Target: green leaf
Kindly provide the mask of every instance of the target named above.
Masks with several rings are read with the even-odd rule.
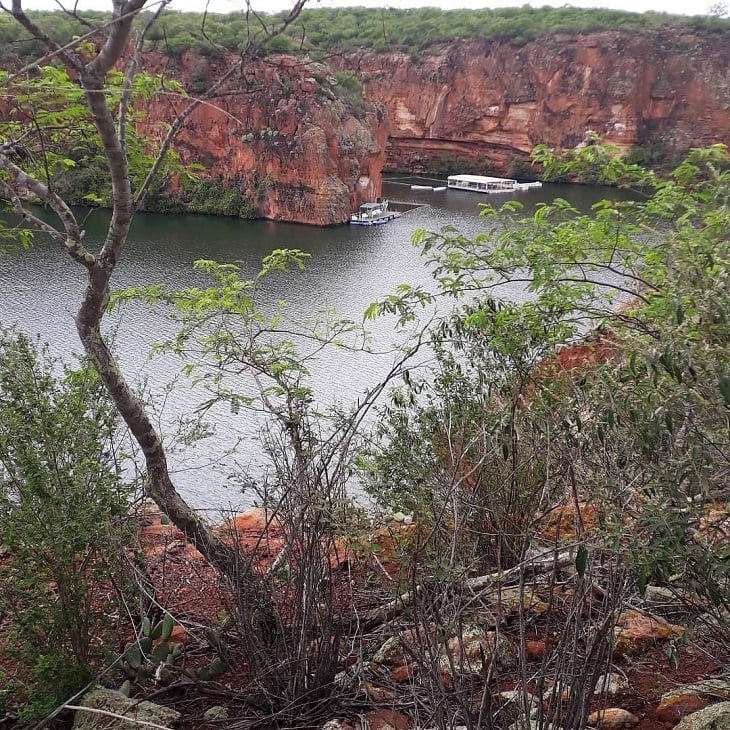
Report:
[[[380,304],[377,302],[372,302],[366,309],[362,319],[367,320],[374,320],[377,316],[379,312],[380,308]]]
[[[142,665],[142,656],[139,647],[135,644],[129,644],[125,650],[124,657],[131,668],[136,670]]]
[[[588,551],[585,546],[581,545],[577,551],[575,562],[575,567],[579,577],[582,578],[584,577],[587,565]]]
[[[645,593],[652,570],[648,564],[644,563],[640,566],[640,570],[637,581],[639,593],[643,596]]]
[[[166,640],[155,646],[152,651],[150,656],[153,663],[158,664],[165,662],[166,658],[170,653],[170,648]]]
[[[166,613],[162,621],[162,629],[160,637],[164,643],[170,638],[174,624],[174,620],[172,616],[168,613]]]
[[[218,676],[226,672],[228,668],[228,664],[223,660],[219,657],[215,657],[212,661],[209,666],[209,677],[213,677]]]
[[[223,653],[224,648],[221,636],[219,632],[213,628],[208,628],[205,632],[206,639],[211,647],[219,654]]]

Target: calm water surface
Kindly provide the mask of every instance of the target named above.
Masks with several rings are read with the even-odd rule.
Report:
[[[264,294],[264,303],[285,300],[291,316],[299,320],[316,318],[323,308],[334,308],[340,315],[359,321],[369,303],[393,291],[398,283],[429,284],[429,274],[410,240],[415,228],[434,230],[451,224],[467,235],[477,235],[484,227],[478,215],[478,204],[487,198],[463,191],[411,191],[408,185],[387,182],[383,193],[392,200],[429,203],[382,227],[339,226],[325,229],[290,224],[183,215],[171,216],[141,214],[136,217],[125,252],[112,281],[116,288],[157,283],[172,287],[206,284],[206,279],[192,268],[194,260],[202,258],[240,263],[245,276],[257,273],[261,258],[276,248],[298,248],[312,255],[305,272],[271,278]],[[83,291],[84,273],[56,246],[39,236],[30,251],[0,255],[0,323],[15,326],[50,343],[52,351],[70,362],[80,347],[72,321]],[[201,510],[243,506],[251,500],[227,478],[235,462],[256,472],[262,468],[262,455],[256,439],[262,424],[253,413],[243,410],[236,415],[221,407],[208,416],[217,435],[172,455],[176,483],[186,499]],[[182,363],[170,354],[149,359],[150,348],[176,330],[165,309],[153,309],[135,302],[108,316],[107,327],[115,331],[116,348],[126,374],[138,384],[145,381],[160,403],[162,430],[172,434],[177,417],[193,411],[205,395],[182,379],[167,393],[167,388],[176,380]],[[312,379],[317,401],[349,403],[386,373],[394,358],[389,350],[395,339],[392,320],[383,319],[369,325],[378,356],[331,351],[312,364]],[[600,188],[546,185],[541,189],[518,193],[528,212],[536,204],[559,196],[584,209],[613,191]],[[84,221],[88,247],[101,240],[109,216],[104,211],[92,211]],[[512,196],[492,194],[487,200],[497,206]],[[239,439],[243,440],[234,459],[225,452]],[[507,294],[518,299],[522,292],[516,288]]]

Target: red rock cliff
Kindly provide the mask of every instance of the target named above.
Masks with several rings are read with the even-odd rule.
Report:
[[[590,129],[621,148],[648,145],[666,155],[730,138],[730,45],[724,37],[701,38],[662,30],[643,34],[614,31],[546,36],[521,46],[500,42],[461,41],[442,46],[416,60],[403,53],[357,52],[332,62],[335,69],[353,69],[362,81],[364,97],[374,105],[348,107],[340,98],[330,67],[281,55],[250,65],[210,103],[196,109],[175,144],[185,161],[202,163],[206,173],[240,189],[252,199],[261,217],[322,225],[344,222],[360,202],[376,199],[380,192],[383,165],[415,172],[469,167],[475,171],[516,174],[515,160],[525,159],[535,145],[545,143],[560,150],[576,146]],[[151,57],[150,69],[176,76],[194,92],[213,83],[235,59],[202,58],[189,53],[176,62],[162,56]],[[152,103],[143,126],[145,133],[160,136],[177,103],[165,97]]]
[[[255,203],[259,217],[318,225],[343,223],[361,202],[374,200],[380,193],[387,135],[383,108],[367,104],[358,119],[336,95],[337,86],[328,67],[282,55],[249,65],[221,90],[220,95],[194,110],[173,145],[185,163],[200,163],[204,168],[203,176],[219,177],[227,186],[237,187]],[[186,54],[176,63],[158,53],[147,56],[147,69],[177,78],[194,93],[213,84],[237,58],[215,59]],[[169,123],[185,102],[173,95],[154,97],[139,130],[154,139],[162,139]]]
[[[417,61],[402,53],[354,53],[343,63],[359,73],[367,99],[384,104],[388,110],[390,144],[387,165],[414,171],[439,169],[447,161],[464,160],[496,172],[507,172],[516,157],[525,157],[536,144],[545,143],[559,149],[575,147],[590,129],[617,146],[656,145],[668,154],[691,147],[729,140],[730,134],[730,45],[727,38],[706,39],[665,30],[644,34],[610,31],[583,35],[571,34],[548,36],[519,47],[499,42],[458,42],[439,48]]]

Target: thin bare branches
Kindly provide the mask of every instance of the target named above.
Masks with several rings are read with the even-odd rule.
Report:
[[[0,168],[8,173],[9,182],[0,179],[0,184],[5,193],[12,202],[15,213],[38,229],[47,233],[56,241],[61,244],[73,259],[87,268],[93,267],[97,259],[82,244],[83,235],[73,213],[67,204],[46,185],[26,173],[19,167],[7,158],[7,149],[0,148]],[[64,233],[30,213],[24,205],[19,190],[26,190],[49,206],[63,223]]]
[[[159,4],[157,10],[148,21],[137,39],[125,76],[119,107],[118,133],[121,146],[126,151],[126,135],[127,117],[129,104],[134,81],[138,72],[145,38],[147,34],[156,22],[171,0],[162,0]]]
[[[135,196],[134,203],[138,207],[143,203],[151,185],[163,165],[166,156],[174,140],[190,116],[198,107],[217,95],[220,89],[243,68],[245,62],[257,48],[270,39],[284,32],[289,25],[298,17],[307,0],[298,0],[287,16],[274,30],[267,30],[263,39],[255,44],[247,43],[238,60],[203,94],[190,100],[187,106],[177,114],[164,139],[153,164]]]
[[[62,47],[55,41],[27,16],[22,7],[22,0],[12,0],[12,5],[10,10],[0,2],[0,9],[10,13],[29,33],[42,42],[50,50],[61,58],[66,65],[78,71],[81,69],[82,65],[79,59],[66,48]]]

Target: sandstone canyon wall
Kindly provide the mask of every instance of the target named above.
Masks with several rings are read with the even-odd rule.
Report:
[[[660,30],[649,33],[606,31],[589,34],[552,35],[518,46],[506,42],[462,41],[440,46],[416,59],[404,53],[376,53],[364,50],[335,58],[329,66],[288,56],[273,56],[250,65],[213,100],[195,110],[175,144],[184,161],[202,163],[205,173],[247,194],[261,217],[320,225],[343,223],[360,202],[372,201],[381,193],[382,167],[418,172],[443,172],[445,167],[483,173],[514,174],[536,144],[545,143],[560,150],[576,147],[590,130],[626,150],[636,145],[652,147],[668,156],[691,147],[730,140],[730,45],[725,37],[703,38]],[[150,69],[179,78],[191,91],[211,85],[236,58],[205,58],[189,53],[174,61],[160,54],[148,59]],[[181,103],[164,96],[149,104],[142,131],[159,138]],[[335,71],[354,70],[361,82],[366,103],[353,103],[336,83]]]
[[[447,161],[463,160],[497,173],[508,173],[515,158],[527,156],[536,144],[544,143],[559,149],[571,148],[581,142],[589,129],[625,150],[635,145],[658,146],[668,154],[695,146],[730,141],[730,40],[726,36],[707,39],[666,29],[642,34],[615,31],[547,36],[520,46],[499,42],[453,42],[415,59],[404,53],[377,54],[365,52],[349,54],[341,64],[358,72],[366,98],[387,107],[390,139],[387,166],[410,171],[438,170]]]
[[[221,179],[225,186],[237,188],[253,202],[259,217],[318,225],[342,224],[361,202],[374,200],[380,193],[387,138],[386,120],[382,106],[360,105],[357,117],[333,91],[338,88],[330,70],[321,64],[280,56],[245,65],[243,72],[222,88],[219,95],[197,108],[187,120],[174,145],[183,162],[203,165],[202,176]],[[161,54],[148,54],[147,69],[180,80],[193,94],[213,84],[238,57],[204,58],[188,53],[175,61]],[[187,103],[173,95],[157,95],[147,108],[138,130],[152,139],[162,139],[171,120]]]

